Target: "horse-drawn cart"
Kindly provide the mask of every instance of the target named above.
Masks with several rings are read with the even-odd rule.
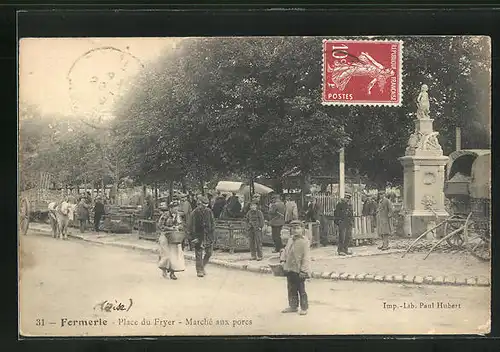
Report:
[[[441,243],[445,241],[453,248],[465,249],[474,256],[488,262],[491,258],[491,155],[489,150],[460,150],[451,154],[447,169],[447,180],[445,186],[444,193],[451,203],[450,208],[453,214],[448,218],[425,232],[414,241],[407,251],[407,254],[415,243],[427,234],[444,225],[444,236],[435,243],[425,258]]]

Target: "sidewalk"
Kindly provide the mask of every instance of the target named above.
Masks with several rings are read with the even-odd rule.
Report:
[[[444,251],[433,253],[425,260],[426,251],[414,252],[408,254],[402,259],[408,240],[399,240],[394,243],[394,248],[384,252],[377,250],[378,245],[352,247],[353,255],[344,257],[336,255],[336,247],[331,246],[312,249],[311,254],[312,279],[321,279],[386,282],[408,284],[486,286],[490,285],[490,264],[480,261],[465,252],[458,252],[452,253]],[[158,253],[158,245],[153,241],[139,239],[137,233],[129,234],[84,233],[80,234],[76,228],[70,230],[70,237],[94,243],[144,251],[152,253]],[[209,263],[230,268],[266,274],[272,274],[267,264],[267,259],[277,256],[270,247],[263,247],[264,260],[260,262],[250,261],[250,253],[246,252],[232,254],[222,251],[215,251]],[[30,226],[30,233],[50,234],[50,226],[33,222]],[[187,251],[184,257],[189,260],[194,260],[194,252]]]

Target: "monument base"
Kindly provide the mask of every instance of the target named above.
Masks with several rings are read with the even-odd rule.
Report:
[[[423,211],[415,210],[410,213],[409,216],[411,220],[411,237],[416,238],[423,234],[426,231],[434,227],[449,217],[449,214],[445,211],[440,211],[435,214],[430,211]],[[429,239],[436,238],[441,238],[445,235],[444,232],[444,226],[440,226],[440,227],[428,234],[427,236]]]

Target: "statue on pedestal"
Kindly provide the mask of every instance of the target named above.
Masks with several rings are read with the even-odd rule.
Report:
[[[420,119],[429,119],[430,107],[429,99],[427,91],[428,91],[428,86],[424,83],[421,88],[421,90],[417,98],[417,117]]]

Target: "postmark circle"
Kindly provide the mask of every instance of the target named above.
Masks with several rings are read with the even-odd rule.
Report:
[[[123,97],[130,87],[132,79],[144,66],[138,58],[128,52],[110,46],[95,48],[86,52],[78,57],[74,62],[68,72],[67,77],[69,93],[73,112],[88,119],[104,120],[112,116],[115,104],[119,99]]]

